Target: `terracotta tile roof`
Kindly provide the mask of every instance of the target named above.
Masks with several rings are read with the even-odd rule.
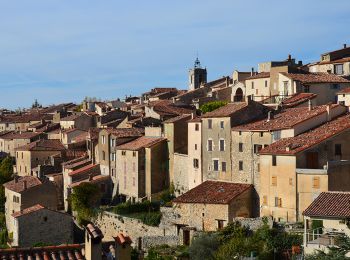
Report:
[[[33,187],[35,187],[41,185],[42,185],[43,182],[38,178],[34,176],[25,176],[21,177],[15,177],[18,178],[16,183],[16,181],[15,179],[4,184],[3,185],[6,189],[19,193],[20,193]]]
[[[285,129],[289,129],[298,124],[327,112],[327,105],[323,105],[321,106],[316,106],[311,110],[307,107],[292,108],[288,108],[276,114],[268,121],[267,118],[261,120],[246,124],[231,128],[234,131],[271,131]],[[329,109],[333,109],[339,106],[339,104],[331,104]]]
[[[106,128],[106,131],[114,136],[118,138],[129,137],[135,137],[142,136],[144,133],[144,129],[136,128]]]
[[[164,105],[158,106],[159,105],[153,107],[153,109],[154,111],[161,115],[165,115],[174,116],[185,114],[191,114],[194,110],[195,109],[191,109],[173,105]]]
[[[350,87],[343,89],[338,92],[337,94],[350,94]]]
[[[14,115],[10,115],[3,117],[3,122],[16,123],[29,123],[32,121],[40,121],[44,119],[48,119],[48,120],[52,119],[52,116],[43,114],[41,113],[28,113],[30,114],[25,114],[17,115],[19,114]]]
[[[346,218],[350,218],[350,192],[322,192],[309,206],[303,213],[304,216],[315,217],[325,217]]]
[[[350,126],[350,114],[346,114],[335,119],[307,132],[301,134],[295,137],[288,138],[284,138],[279,140],[265,148],[260,151],[260,154],[271,154],[292,155],[296,154],[302,151],[320,143],[327,139],[339,134],[344,131],[349,130]]]
[[[45,208],[45,207],[39,204],[37,204],[35,205],[20,211],[16,212],[15,212],[11,215],[15,218],[35,212]]]
[[[200,116],[196,116],[198,117],[194,117],[194,118],[187,121],[187,122],[191,123],[196,122],[201,122],[201,120],[202,120]]]
[[[85,183],[91,183],[96,184],[102,182],[110,181],[111,179],[111,177],[106,175],[95,175],[97,176],[92,176],[91,179],[89,178],[76,182],[73,183],[68,186],[72,188],[73,188],[80,185],[80,184]]]
[[[69,116],[59,119],[61,120],[59,121],[73,121],[82,116],[82,114],[74,114]]]
[[[87,164],[87,163],[91,162],[91,160],[85,156],[77,158],[76,158],[69,161],[67,161],[61,164],[67,169],[73,169],[81,165]]]
[[[336,59],[338,60],[326,61],[322,61],[318,63],[319,65],[328,64],[341,63],[350,62],[350,57],[345,57],[347,58]]]
[[[73,171],[68,174],[70,176],[83,174],[98,173],[99,173],[100,169],[100,166],[95,164],[90,164],[85,166],[84,166]]]
[[[191,117],[191,115],[187,114],[182,114],[184,115],[180,115],[176,117],[171,118],[163,122],[164,123],[174,123],[183,119],[190,119]]]
[[[248,105],[248,103],[244,102],[237,102],[233,103],[230,103],[226,105],[216,109],[203,115],[202,114],[202,118],[207,118],[224,117],[228,117],[240,110]]]
[[[342,77],[333,74],[325,73],[291,73],[281,72],[281,74],[287,77],[296,81],[298,81],[305,84],[316,83],[350,83],[350,81]]]
[[[206,181],[201,184],[178,197],[173,200],[173,202],[178,203],[192,203],[215,204],[227,204],[229,203],[238,196],[254,186],[250,184],[244,184],[234,183],[215,181]]]
[[[86,141],[88,136],[88,132],[83,131],[82,133],[81,133],[77,136],[73,138],[72,137],[72,141],[76,142],[76,143],[80,142],[84,142]]]
[[[309,100],[313,99],[317,97],[317,94],[313,93],[298,93],[282,101],[282,102],[283,107],[294,107],[301,104],[306,102]]]
[[[156,144],[165,140],[167,139],[163,138],[159,138],[142,136],[142,137],[139,138],[130,142],[117,146],[117,149],[120,150],[132,150],[134,151],[139,150],[143,148],[147,148],[151,147]]]
[[[79,260],[83,260],[86,258],[82,254],[82,250],[85,245],[77,244],[69,244],[65,245],[53,246],[38,247],[16,248],[0,249],[0,255],[2,260],[9,260],[36,259],[55,260],[60,259]]]
[[[9,133],[1,136],[1,139],[7,139],[11,140],[16,139],[30,139],[41,135],[41,133],[29,132],[11,132]]]
[[[61,151],[65,150],[65,148],[61,142],[60,141],[60,140],[53,139],[51,140],[39,140],[23,146],[17,148],[16,150],[19,151]]]
[[[88,138],[92,140],[97,140],[99,135],[99,132],[102,130],[98,128],[89,128],[88,133]]]
[[[247,78],[245,79],[248,80],[254,79],[265,78],[269,78],[270,76],[270,72],[260,72],[262,73],[258,73]]]

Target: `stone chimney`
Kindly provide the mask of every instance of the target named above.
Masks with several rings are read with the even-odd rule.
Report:
[[[254,74],[254,67],[252,67],[251,70],[251,76],[255,75]]]
[[[288,61],[291,61],[292,57],[291,59],[291,54],[288,54]]]
[[[27,181],[25,180],[23,180],[23,189],[26,190],[27,188]]]
[[[328,103],[326,108],[327,114],[327,121],[331,121],[332,119],[331,110],[330,112],[331,108],[330,110],[330,106]]]
[[[103,235],[100,229],[92,224],[90,222],[85,228],[85,256],[86,260],[101,260],[102,258],[102,243]]]
[[[308,110],[311,111],[313,109],[311,100],[309,98],[308,103]]]
[[[343,47],[346,48],[347,48],[347,44],[343,44]]]
[[[274,112],[270,111],[268,113],[267,123],[268,122],[272,119],[274,118],[273,113]]]
[[[123,233],[119,233],[115,238],[114,236],[115,241],[116,255],[116,259],[131,260],[131,252],[132,248],[131,245],[132,241],[130,237],[127,234]]]

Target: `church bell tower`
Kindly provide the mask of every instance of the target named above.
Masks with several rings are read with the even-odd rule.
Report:
[[[193,90],[198,88],[203,84],[207,83],[207,72],[206,68],[202,68],[199,60],[198,57],[197,57],[195,61],[194,66],[193,68],[189,70],[189,90]]]

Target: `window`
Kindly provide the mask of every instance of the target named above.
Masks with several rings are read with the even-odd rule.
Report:
[[[225,140],[221,139],[219,141],[219,145],[220,151],[225,151]]]
[[[277,186],[277,176],[272,176],[272,177],[271,181],[272,179],[271,184],[273,186]]]
[[[208,119],[208,129],[212,129],[212,119]]]
[[[282,199],[277,197],[275,197],[275,207],[282,207]]]
[[[136,172],[136,165],[134,161],[133,164],[133,172]]]
[[[199,160],[197,159],[193,159],[193,167],[195,168],[199,168]]]
[[[105,141],[105,137],[106,136],[102,135],[102,144],[105,144],[106,140]]]
[[[267,197],[265,194],[263,197],[263,205],[267,205]]]
[[[276,155],[272,155],[272,166],[276,166],[277,164],[277,160]]]
[[[223,129],[224,129],[224,121],[220,121],[220,128]]]
[[[126,174],[127,168],[127,167],[125,160],[123,165],[124,167],[124,174]]]
[[[258,89],[256,89],[256,93],[254,94],[258,95],[259,94]]]
[[[194,149],[197,150],[197,145],[196,143]]]
[[[343,64],[335,64],[334,66],[334,70],[335,74],[340,75],[344,74],[343,73]]]
[[[243,152],[243,143],[239,143],[239,152]]]
[[[23,151],[21,154],[22,160],[23,158]]]
[[[342,149],[341,144],[335,144],[335,155],[337,156],[341,156],[342,154]]]
[[[240,130],[239,133],[240,137],[242,134],[242,132]]]
[[[312,185],[314,189],[319,189],[320,187],[320,177],[313,177],[313,185]]]
[[[310,86],[306,85],[304,85],[304,93],[309,93],[310,91]]]
[[[102,160],[105,160],[105,151],[102,151]]]
[[[126,155],[126,151],[122,151],[122,156],[125,156]]]
[[[239,161],[239,170],[242,171],[243,169],[243,161]]]
[[[222,172],[226,172],[226,162],[222,162],[221,167]]]
[[[269,86],[268,85],[268,81],[266,79],[265,81],[265,87]]]
[[[273,136],[273,142],[278,141],[281,137],[281,131],[274,131],[273,134],[272,138]]]
[[[111,175],[113,178],[114,174],[114,169],[112,167],[111,171]]]
[[[258,144],[254,144],[254,152],[255,154],[259,153],[262,148],[262,145]]]
[[[115,146],[115,139],[111,138],[110,139],[110,146],[113,147]]]
[[[217,160],[213,160],[213,165],[214,171],[219,171],[219,161]]]
[[[207,146],[208,151],[213,151],[213,141],[212,140],[208,140],[208,148]]]
[[[260,132],[260,137],[263,137],[264,136],[264,132]]]
[[[224,220],[217,220],[218,226],[218,230],[220,230],[224,228]]]
[[[260,172],[260,163],[257,163],[257,172]]]
[[[293,183],[293,178],[289,178],[289,185],[291,185],[292,187]]]
[[[195,126],[195,131],[199,131],[199,124],[196,123]]]
[[[252,81],[251,84],[251,88],[254,89],[254,81]]]
[[[115,153],[111,153],[110,155],[110,159],[111,161],[115,161],[116,157]]]
[[[136,151],[133,151],[133,157],[136,157]]]

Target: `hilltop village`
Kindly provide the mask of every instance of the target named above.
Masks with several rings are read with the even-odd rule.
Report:
[[[186,90],[169,87],[156,87],[140,95],[105,101],[87,98],[79,104],[67,103],[43,107],[37,101],[32,108],[21,111],[0,110],[0,170],[2,185],[3,221],[1,229],[2,243],[9,248],[0,250],[1,259],[131,259],[132,252],[137,251],[146,256],[150,248],[161,245],[176,246],[190,246],[202,232],[217,232],[237,221],[254,230],[264,225],[279,227],[285,230],[299,232],[303,242],[292,253],[312,254],[317,249],[325,249],[334,243],[334,234],[350,234],[349,224],[350,214],[350,48],[345,45],[340,49],[321,54],[320,60],[306,64],[287,54],[286,59],[261,63],[246,72],[234,70],[232,74],[207,82],[207,68],[203,67],[198,58],[188,73],[188,86]]]

